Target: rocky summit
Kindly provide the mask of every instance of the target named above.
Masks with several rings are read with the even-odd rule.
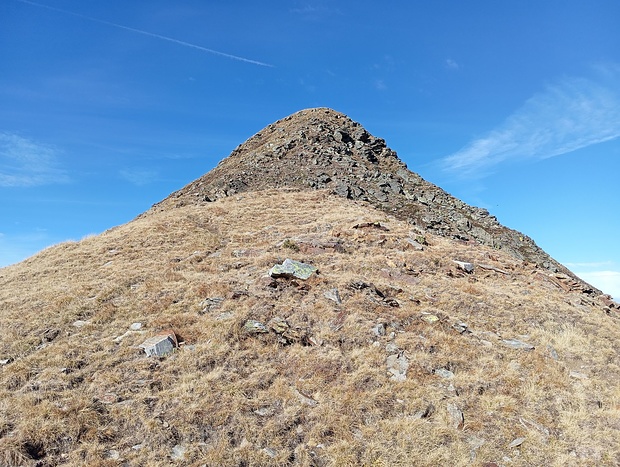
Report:
[[[425,231],[467,242],[472,241],[506,251],[519,259],[534,263],[552,271],[570,275],[572,279],[593,292],[601,292],[584,283],[540,248],[526,235],[501,225],[486,209],[469,206],[410,170],[386,144],[385,140],[372,135],[359,124],[343,114],[328,108],[314,108],[300,111],[266,127],[239,146],[213,170],[156,205],[155,209],[209,202],[231,195],[268,188],[325,189],[344,198],[366,201],[372,205],[412,224]]]
[[[408,170],[386,144],[340,113],[327,109],[309,109],[276,122],[249,139],[214,169],[130,222],[94,236],[53,246],[22,262],[0,270],[0,466],[395,466],[620,466],[620,305],[570,274],[535,245],[533,241],[501,225],[486,211],[465,205]]]

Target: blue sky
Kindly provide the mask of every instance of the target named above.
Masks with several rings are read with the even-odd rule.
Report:
[[[586,279],[620,299],[619,195],[620,139],[620,3],[615,0],[574,1],[421,1],[377,3],[369,1],[149,1],[5,0],[0,3],[0,266],[17,262],[51,244],[99,232],[128,221],[175,190],[210,170],[239,144],[266,125],[303,108],[325,106],[340,110],[386,141],[414,171],[468,203],[487,208],[504,224],[528,234],[549,253]]]

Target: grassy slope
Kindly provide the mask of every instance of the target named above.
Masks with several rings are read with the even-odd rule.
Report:
[[[364,204],[316,192],[271,191],[224,199],[207,205],[154,213],[95,237],[52,247],[17,265],[0,270],[0,358],[13,361],[0,367],[0,465],[166,465],[173,461],[181,465],[477,465],[609,465],[620,464],[620,373],[618,366],[620,321],[587,296],[563,290],[542,272],[497,251],[429,236],[426,251],[416,251],[406,243],[412,227]],[[313,263],[321,272],[305,282],[280,279],[275,289],[265,277],[271,266],[287,257]],[[171,357],[147,358],[137,345],[158,331],[172,328],[184,344]],[[274,332],[250,337],[241,328],[248,318],[266,323],[273,317],[284,318],[295,331],[287,346]],[[410,361],[405,382],[390,381],[385,358],[397,348]],[[458,272],[454,259],[492,266],[508,274],[477,267],[472,276]],[[513,350],[500,341],[515,338],[532,343],[533,351]],[[356,282],[370,283],[401,306],[392,306],[369,287],[361,290],[350,285]],[[464,414],[464,426],[455,427],[446,407],[457,406]],[[220,308],[202,312],[204,298],[225,297]],[[313,242],[339,241],[344,251],[308,247]],[[352,228],[358,223],[378,221],[390,230]],[[337,287],[343,302],[341,306],[324,297],[324,292]],[[451,325],[464,320],[472,333],[459,334]],[[380,322],[386,324],[386,336],[375,336],[371,329]],[[454,379],[441,378],[434,369],[451,369]],[[121,338],[135,321],[144,327]],[[175,448],[184,452],[182,460],[171,460]],[[507,447],[515,438],[526,438],[519,447]],[[423,320],[428,313],[441,318],[435,323]],[[80,328],[72,325],[77,319],[88,322]]]

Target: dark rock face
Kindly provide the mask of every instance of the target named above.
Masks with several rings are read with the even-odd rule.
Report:
[[[519,259],[537,264],[552,271],[573,275],[536,245],[529,237],[503,226],[485,209],[470,206],[455,198],[410,170],[386,144],[383,139],[375,137],[345,115],[327,108],[303,110],[267,126],[238,147],[214,169],[154,206],[155,210],[213,201],[220,198],[246,192],[272,188],[311,189],[328,189],[338,196],[365,201],[415,225],[421,230],[464,241],[472,241],[507,251]]]

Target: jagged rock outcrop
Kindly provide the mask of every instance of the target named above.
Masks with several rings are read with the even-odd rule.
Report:
[[[502,225],[485,209],[469,206],[410,170],[387,145],[385,141],[372,135],[359,124],[343,114],[327,108],[316,108],[303,110],[267,126],[238,147],[214,169],[154,206],[152,210],[166,209],[191,204],[207,203],[224,197],[257,190],[288,187],[294,189],[328,189],[338,196],[367,202],[413,224],[421,231],[426,231],[463,241],[472,241],[503,250],[522,260],[536,264],[553,272],[561,272],[580,282],[584,288],[601,293],[580,280],[536,245],[532,238]]]

